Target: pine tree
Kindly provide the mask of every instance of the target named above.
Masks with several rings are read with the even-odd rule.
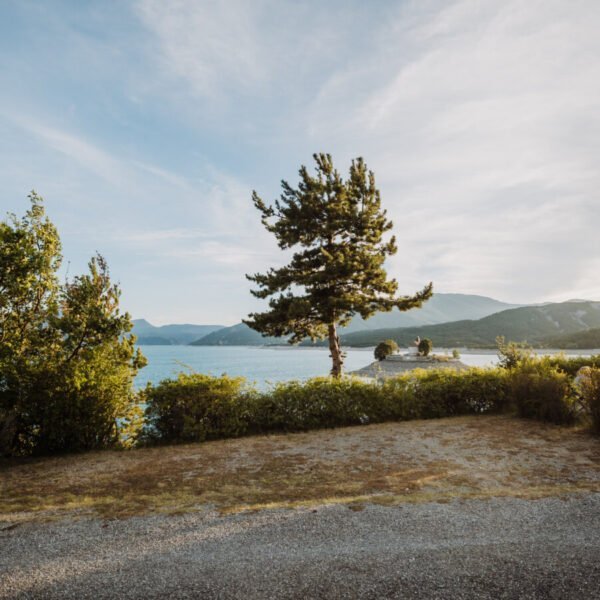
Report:
[[[297,343],[306,338],[317,339],[328,338],[332,362],[331,376],[341,377],[344,360],[337,328],[346,325],[357,314],[366,319],[379,311],[389,311],[396,307],[403,311],[419,306],[432,295],[432,283],[413,296],[397,296],[397,281],[388,278],[383,266],[386,258],[397,251],[395,237],[385,241],[382,237],[393,227],[381,206],[380,194],[375,185],[375,178],[361,157],[352,161],[348,178],[345,182],[333,165],[330,154],[315,154],[316,174],[312,176],[303,165],[299,171],[300,179],[297,190],[282,180],[282,195],[270,207],[253,191],[253,202],[262,215],[261,220],[267,231],[273,233],[281,249],[297,249],[288,265],[280,268],[271,268],[264,274],[246,275],[259,287],[251,293],[262,300],[270,297],[268,311],[250,314],[245,323],[266,336],[290,336],[289,343]]]

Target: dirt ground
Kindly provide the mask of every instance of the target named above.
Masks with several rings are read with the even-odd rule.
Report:
[[[25,523],[77,517],[121,518],[135,515],[188,513],[209,510],[223,514],[272,508],[343,504],[359,512],[367,504],[390,505],[497,497],[538,498],[600,491],[600,441],[587,432],[503,416],[481,416],[381,424],[295,434],[256,437],[119,452],[108,451],[52,458],[0,461],[0,531]]]

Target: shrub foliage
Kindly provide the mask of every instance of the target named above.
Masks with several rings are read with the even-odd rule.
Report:
[[[266,391],[260,392],[249,386],[240,378],[181,375],[176,379],[165,380],[155,386],[148,386],[144,394],[147,421],[145,441],[173,442],[178,441],[198,441],[256,433],[298,431],[388,421],[498,412],[506,408],[508,392],[508,374],[502,369],[474,369],[459,373],[451,369],[421,370],[379,382],[367,381],[357,378],[316,378],[305,381],[291,381],[276,384]]]
[[[177,442],[189,442],[237,436],[247,432],[250,397],[252,393],[247,387],[243,378],[236,378],[225,376],[217,377],[201,374],[188,374],[180,373],[177,378],[164,380],[155,386],[148,385],[142,395],[146,406],[146,424],[143,436],[146,441]]]
[[[517,360],[511,368],[473,368],[463,371],[444,368],[412,371],[396,377],[376,381],[350,377],[338,378],[325,377],[279,383],[262,392],[246,384],[243,379],[200,375],[181,375],[176,380],[166,380],[155,386],[148,386],[145,395],[149,432],[146,439],[153,441],[196,441],[259,433],[302,431],[324,428],[399,420],[424,419],[473,414],[515,412],[520,416],[561,424],[572,423],[578,416],[577,393],[596,430],[600,433],[600,369],[588,369],[589,376],[575,384],[568,362],[560,369],[552,358],[531,357]]]
[[[570,380],[567,374],[552,366],[548,360],[530,361],[514,371],[510,374],[510,395],[519,415],[523,417],[533,418],[558,424],[564,424],[573,422],[575,415],[573,405],[573,397],[571,393]]]
[[[390,355],[398,351],[399,347],[397,343],[393,339],[389,339],[381,342],[377,345],[374,351],[374,356],[377,360],[382,361]]]
[[[428,356],[431,352],[433,348],[433,344],[431,340],[427,338],[421,339],[418,345],[418,351],[420,355],[424,356]]]
[[[600,368],[587,366],[583,366],[575,379],[575,387],[583,406],[582,407],[584,412],[589,419],[594,432],[600,434]]]

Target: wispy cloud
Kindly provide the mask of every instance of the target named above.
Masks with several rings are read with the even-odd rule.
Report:
[[[396,20],[382,30],[381,50],[335,74],[315,100],[308,116],[313,140],[329,139],[347,158],[349,147],[366,156],[382,185],[384,199],[406,245],[405,260],[393,260],[394,270],[400,276],[408,272],[411,283],[433,272],[439,288],[460,292],[467,287],[516,300],[541,298],[573,286],[580,266],[600,251],[591,223],[600,217],[600,202],[596,201],[600,180],[595,158],[600,145],[590,139],[590,131],[600,132],[600,38],[594,33],[600,25],[600,9],[598,3],[527,2],[458,2],[440,4],[440,11],[413,11],[414,5],[403,5]],[[352,94],[366,78],[370,94]]]
[[[226,91],[244,91],[266,80],[269,76],[271,61],[265,47],[260,42],[261,35],[258,17],[266,2],[247,3],[242,1],[197,3],[180,0],[168,4],[155,0],[143,0],[138,3],[138,11],[144,22],[157,36],[162,50],[164,66],[173,70],[174,74],[187,80],[198,95],[211,98],[220,97]]]
[[[263,263],[271,258],[271,253],[266,251],[252,250],[246,245],[237,245],[233,243],[216,240],[206,240],[198,243],[192,248],[171,248],[166,250],[164,255],[169,257],[187,261],[191,263],[197,264],[202,261],[209,261],[214,265],[222,265],[233,266],[244,271],[253,271],[256,267],[257,263]]]
[[[27,133],[36,137],[45,145],[106,180],[116,185],[121,185],[127,173],[122,165],[109,154],[93,144],[76,135],[48,125],[21,113],[14,112],[10,114],[4,114],[0,116],[16,125]]]
[[[190,191],[193,187],[186,178],[161,167],[147,163],[125,156],[120,156],[108,151],[82,136],[60,128],[52,126],[22,112],[16,112],[13,108],[11,112],[7,111],[0,113],[0,118],[18,127],[28,134],[36,137],[44,145],[62,155],[71,161],[90,171],[116,187],[123,188],[135,180],[139,180],[149,175],[166,183]]]
[[[167,229],[136,231],[130,231],[122,233],[119,239],[123,239],[135,243],[139,242],[146,243],[153,243],[162,241],[185,240],[190,240],[200,239],[209,235],[206,231],[199,229],[193,229],[177,228],[175,229]]]
[[[357,56],[372,43],[370,35],[358,35],[357,28],[376,22],[389,11],[382,4],[376,11],[355,2],[350,8],[344,3],[291,2],[231,0],[227,2],[183,0],[167,3],[157,0],[138,0],[135,10],[143,23],[155,38],[155,49],[162,74],[173,84],[178,80],[185,82],[196,98],[204,99],[213,109],[229,112],[238,126],[245,121],[265,120],[259,109],[267,110],[272,124],[280,115],[303,110],[316,88],[350,56]],[[262,132],[268,136],[273,132]]]
[[[137,168],[156,177],[163,179],[167,183],[188,191],[192,190],[192,185],[186,178],[182,176],[169,171],[156,165],[148,164],[134,159],[131,163],[133,167]]]

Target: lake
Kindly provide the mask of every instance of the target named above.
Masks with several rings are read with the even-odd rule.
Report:
[[[327,375],[331,366],[328,348],[284,347],[219,346],[141,346],[142,351],[148,359],[148,366],[141,371],[136,379],[136,385],[142,387],[148,382],[156,383],[163,379],[174,376],[181,371],[193,371],[217,376],[226,373],[232,376],[243,376],[263,387],[273,382]],[[346,348],[345,372],[358,369],[374,361],[372,348]],[[497,362],[497,355],[495,350],[462,350],[461,361],[471,366],[489,366]],[[597,352],[581,351],[570,351],[574,355],[589,355]]]

